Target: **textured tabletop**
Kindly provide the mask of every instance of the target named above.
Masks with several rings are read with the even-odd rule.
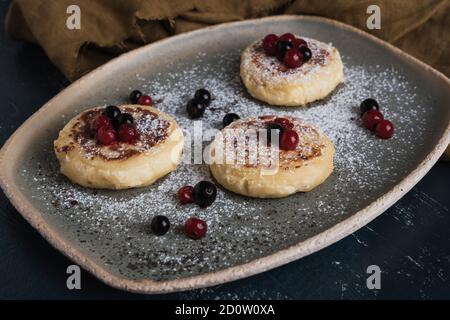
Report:
[[[387,211],[362,229],[320,252],[278,268],[249,278],[210,288],[166,295],[147,296],[118,291],[105,285],[87,273],[82,271],[81,280],[81,290],[68,290],[66,286],[66,268],[73,263],[47,243],[16,211],[0,190],[0,298],[71,299],[145,298],[157,299],[329,299],[450,298],[450,163],[438,162],[418,185]],[[3,29],[4,18],[9,1],[0,0],[0,102],[0,146],[36,110],[69,84],[38,47],[13,41],[6,36]],[[367,289],[367,267],[371,265],[377,265],[381,270],[381,289]]]

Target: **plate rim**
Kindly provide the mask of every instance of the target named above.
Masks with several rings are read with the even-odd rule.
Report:
[[[120,275],[114,274],[72,245],[57,229],[50,226],[42,216],[39,210],[32,205],[16,185],[13,179],[9,179],[5,172],[7,167],[5,157],[9,150],[14,148],[14,141],[27,131],[34,118],[52,107],[51,102],[68,90],[72,90],[82,83],[115,64],[118,59],[130,59],[139,52],[172,41],[176,41],[213,30],[248,24],[261,24],[268,21],[303,20],[324,23],[360,35],[373,42],[384,47],[405,60],[413,63],[428,73],[434,74],[450,87],[450,80],[445,75],[423,62],[392,45],[364,31],[338,21],[322,17],[299,15],[278,15],[274,16],[220,24],[166,38],[123,54],[113,59],[77,80],[48,101],[31,116],[9,137],[0,150],[0,184],[5,194],[19,213],[56,249],[109,286],[119,289],[137,293],[153,294],[174,292],[206,287],[228,282],[247,277],[272,269],[288,263],[320,250],[344,238],[365,225],[384,212],[412,188],[431,168],[443,153],[450,142],[450,121],[435,146],[413,170],[388,191],[365,207],[347,218],[327,229],[311,237],[271,254],[240,264],[214,271],[186,277],[160,281],[147,279],[133,280]]]

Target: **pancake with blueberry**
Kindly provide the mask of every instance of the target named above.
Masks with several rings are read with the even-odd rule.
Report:
[[[290,33],[279,36],[270,33],[265,38],[255,42],[245,49],[241,56],[240,74],[244,84],[250,94],[255,98],[276,106],[300,106],[327,97],[344,79],[343,66],[339,52],[334,46],[309,38],[300,38]]]
[[[153,107],[144,105],[124,105],[119,107],[113,106],[93,108],[83,112],[72,119],[60,132],[58,137],[54,142],[54,149],[60,164],[61,172],[73,182],[85,187],[111,189],[124,189],[149,185],[175,169],[181,160],[184,138],[183,133],[173,118]]]
[[[215,138],[210,147],[210,167],[212,174],[219,184],[231,191],[242,195],[259,198],[280,198],[299,192],[310,191],[325,181],[333,170],[334,146],[331,140],[316,128],[295,117],[260,116],[262,117],[237,120],[225,127]]]

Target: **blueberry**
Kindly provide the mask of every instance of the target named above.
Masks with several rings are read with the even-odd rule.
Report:
[[[119,117],[119,124],[133,124],[134,122],[133,116],[131,114],[127,113],[122,113]]]
[[[371,98],[368,98],[363,101],[360,106],[361,116],[367,111],[372,109],[379,110],[379,106],[376,100]]]
[[[118,107],[110,105],[106,107],[103,113],[103,115],[107,116],[111,121],[111,123],[115,126],[116,126],[120,125],[119,120],[121,113],[120,109]]]
[[[200,101],[196,99],[190,99],[188,103],[186,109],[188,114],[191,119],[194,119],[202,117],[205,111],[206,107],[206,105]]]
[[[294,44],[293,46],[292,42],[286,41],[279,41],[277,45],[277,55],[278,59],[282,61],[284,58],[285,53],[289,50],[293,48]]]
[[[299,48],[299,49],[302,54],[302,59],[303,63],[304,63],[308,62],[311,58],[312,57],[312,53],[310,49],[307,47],[303,46]]]
[[[137,104],[138,100],[142,95],[142,92],[138,90],[135,90],[131,92],[129,96],[129,99],[132,104]]]
[[[195,203],[199,205],[200,207],[204,208],[211,205],[215,200],[217,195],[217,187],[212,183],[208,181],[199,181],[194,187],[194,199]]]
[[[211,96],[210,92],[206,89],[203,88],[198,90],[195,93],[194,98],[202,103],[206,106],[207,106],[210,104],[211,100]]]
[[[170,222],[168,218],[162,215],[157,215],[152,219],[151,224],[151,229],[154,234],[158,236],[161,236],[167,233],[170,227]]]
[[[236,114],[234,113],[229,113],[225,115],[222,122],[224,127],[228,126],[228,125],[237,120],[241,118]]]

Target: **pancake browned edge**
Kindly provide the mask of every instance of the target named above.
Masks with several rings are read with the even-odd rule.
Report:
[[[216,136],[210,147],[210,169],[217,182],[230,191],[247,196],[261,198],[275,198],[284,197],[297,192],[304,192],[309,191],[324,182],[333,170],[333,159],[335,151],[332,141],[317,129],[297,118],[284,116],[294,124],[294,129],[299,134],[299,142],[295,150],[282,150],[276,146],[265,143],[268,123],[272,122],[277,116],[263,116],[255,118],[244,119],[234,122],[222,130],[220,134]],[[255,137],[254,132],[258,132]]]
[[[135,105],[124,105],[119,107],[122,112],[130,113],[133,117],[140,136],[136,143],[117,142],[109,146],[102,145],[98,142],[92,129],[94,120],[102,113],[104,108],[97,107],[83,112],[74,118],[60,131],[59,136],[54,143],[54,149],[61,166],[61,172],[73,182],[86,187],[112,189],[123,189],[150,185],[161,177],[176,169],[181,158],[184,141],[183,133],[174,119],[160,110],[149,106]]]

